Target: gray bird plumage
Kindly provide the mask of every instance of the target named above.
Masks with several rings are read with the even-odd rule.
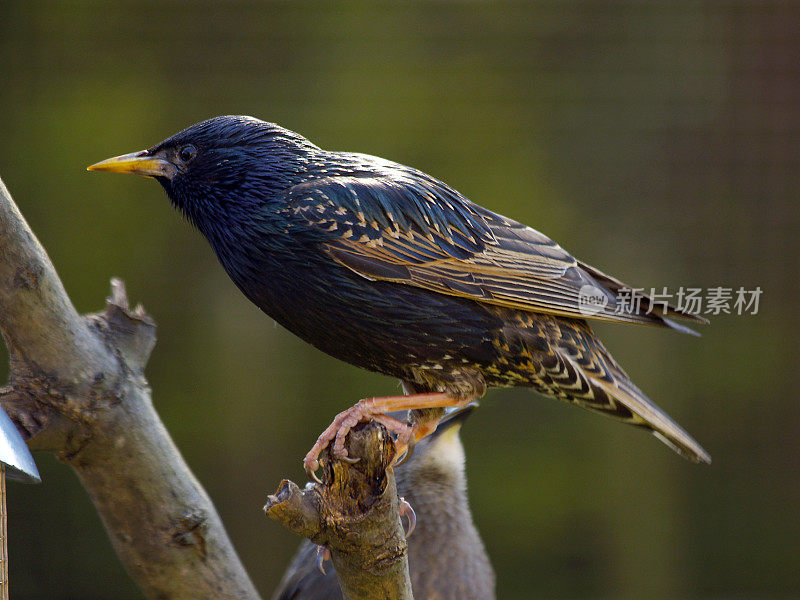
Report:
[[[415,598],[422,600],[495,600],[495,575],[475,525],[467,502],[463,447],[459,438],[460,424],[472,410],[474,404],[453,412],[443,419],[435,433],[419,441],[409,462],[396,469],[398,493],[410,503],[417,515],[417,527],[408,539],[408,553],[410,573]],[[317,547],[308,540],[304,540],[286,572],[272,600],[343,600],[333,566],[330,562],[326,563],[326,575],[322,574],[316,567]]]

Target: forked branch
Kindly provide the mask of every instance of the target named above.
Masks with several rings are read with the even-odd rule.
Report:
[[[140,306],[131,312],[122,281],[114,280],[105,311],[86,316],[78,315],[46,254],[0,180],[0,328],[10,354],[9,383],[0,390],[0,401],[33,448],[50,451],[75,471],[97,509],[121,561],[149,599],[258,599],[258,594],[238,558],[210,499],[191,473],[155,411],[143,370],[155,343],[155,325]],[[334,561],[351,599],[372,584],[374,573],[354,570],[346,559],[348,549],[374,543],[373,535],[395,539],[397,523],[381,522],[389,530],[363,530],[348,537],[346,520],[318,532],[320,542],[327,540],[334,550]],[[370,451],[380,465],[366,459],[359,471],[330,465],[335,481],[343,482],[357,473],[370,474],[386,493],[375,497],[376,506],[386,501],[398,522],[393,477],[386,474],[385,435],[381,447]],[[340,488],[337,496],[321,491],[323,514],[343,514],[358,523],[360,509],[370,520],[375,507],[344,504],[340,507],[328,506],[337,497],[346,500]],[[409,587],[407,563],[389,555],[386,560],[405,567],[392,566],[397,588]],[[404,555],[402,535],[396,542],[396,555]],[[339,552],[338,537],[349,543]],[[367,597],[411,598],[407,595]]]

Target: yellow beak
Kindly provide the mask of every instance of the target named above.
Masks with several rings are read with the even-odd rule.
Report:
[[[141,151],[110,158],[87,167],[87,171],[104,171],[118,173],[125,173],[151,177],[165,177],[170,179],[177,173],[177,169],[174,164],[160,157],[148,155],[146,150]]]

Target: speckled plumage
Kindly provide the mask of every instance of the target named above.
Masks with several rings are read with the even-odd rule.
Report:
[[[445,184],[415,169],[369,155],[324,151],[301,136],[273,124],[246,117],[218,117],[192,126],[139,155],[165,161],[167,176],[155,175],[172,201],[208,239],[231,278],[249,299],[283,326],[326,353],[363,368],[399,378],[414,392],[442,392],[463,401],[481,396],[488,387],[527,386],[546,394],[650,429],[681,454],[697,462],[710,460],[701,447],[635,387],[588,327],[580,293],[588,287],[602,295],[605,304],[588,318],[662,326],[688,331],[672,319],[704,320],[642,297],[639,306],[622,307],[624,284],[577,260],[542,233],[476,205]]]

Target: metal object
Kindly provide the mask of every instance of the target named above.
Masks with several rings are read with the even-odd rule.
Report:
[[[8,562],[7,533],[6,489],[6,478],[27,483],[40,483],[41,479],[30,451],[13,423],[4,410],[0,407],[0,574],[0,600],[9,599]]]
[[[4,410],[0,409],[0,462],[5,466],[6,478],[27,483],[40,483],[41,479],[30,451],[13,423]]]

